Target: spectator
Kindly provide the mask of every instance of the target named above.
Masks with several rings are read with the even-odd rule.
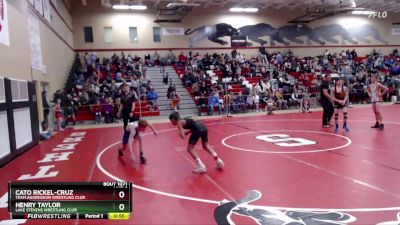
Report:
[[[236,59],[236,58],[238,54],[236,47],[235,50],[234,48],[231,52],[231,55],[232,59]]]
[[[231,108],[233,107],[232,105],[233,101],[233,97],[231,93],[229,92],[227,92],[224,96],[223,100],[224,104],[225,111],[228,117],[232,117],[230,116]]]
[[[175,91],[176,91],[176,85],[173,85],[171,83],[167,91],[167,98],[170,99],[171,97],[171,93]]]
[[[145,65],[151,67],[152,65],[151,58],[150,54],[147,53],[147,55],[146,53],[144,57],[145,61]]]
[[[261,59],[260,61],[264,64],[267,64],[268,63],[267,56],[267,51],[264,45],[265,44],[261,44],[260,49],[259,47],[259,51]]]
[[[61,104],[61,100],[60,98],[56,98],[56,103],[54,107],[55,116],[57,131],[63,131],[64,129],[62,127],[63,120]]]
[[[268,115],[272,115],[274,110],[275,110],[275,105],[274,98],[272,97],[267,98],[265,99],[266,105],[267,116]]]
[[[203,81],[201,84],[200,89],[199,87],[200,94],[209,95],[211,92],[210,86],[208,86],[206,85],[206,81]]]
[[[157,110],[158,106],[157,105],[158,95],[155,91],[153,87],[151,87],[147,94],[147,98],[150,103],[151,107],[150,110],[152,111]]]
[[[140,81],[136,75],[134,75],[130,85],[136,93],[136,95],[140,96],[139,95],[139,93]]]
[[[116,98],[115,96],[115,101],[113,105],[113,116],[117,122],[120,122],[121,118],[118,112],[119,112],[119,110],[121,106],[121,99],[118,95]]]
[[[178,61],[181,62],[185,63],[186,62],[186,58],[184,54],[182,53],[184,52],[181,52],[178,57]]]
[[[276,91],[275,95],[278,107],[278,108],[283,110],[284,109],[288,109],[288,104],[287,106],[288,101],[284,99],[283,89],[281,88],[279,88],[278,91]]]
[[[74,126],[76,124],[76,120],[77,102],[72,98],[71,94],[68,94],[67,96],[65,112],[66,120],[66,125],[71,120]]]
[[[234,108],[233,110],[235,113],[244,112],[246,103],[245,99],[242,95],[242,94],[241,90],[235,98],[234,101],[233,105],[234,103]]]
[[[252,112],[254,107],[254,100],[251,94],[248,94],[246,98],[246,110],[250,112]]]
[[[160,66],[160,56],[156,50],[153,56],[154,65],[159,66]]]
[[[48,118],[50,111],[50,104],[48,100],[47,93],[48,92],[44,91],[42,93],[42,99],[43,109],[44,121],[47,121],[48,123]]]
[[[175,64],[176,58],[175,54],[171,51],[173,50],[169,50],[169,52],[167,54],[167,65],[171,65]]]
[[[58,90],[54,93],[53,98],[53,102],[56,103],[58,99],[60,100],[60,104],[61,104],[63,100],[63,96],[60,90]]]
[[[298,103],[299,105],[299,110],[304,112],[304,94],[302,88],[295,88],[295,89],[291,96],[294,102]]]
[[[177,111],[179,109],[180,97],[176,91],[172,91],[171,94],[171,106],[174,111]]]
[[[260,98],[258,94],[254,91],[252,94],[253,105],[254,103],[256,110],[256,112],[259,112],[259,108]]]
[[[205,108],[207,109],[208,101],[205,95],[204,94],[200,94],[202,95],[198,98],[196,108],[197,106],[198,112],[198,116],[201,116],[202,109]]]
[[[102,121],[102,108],[99,98],[96,102],[95,106],[93,108],[93,112],[95,116],[95,122],[96,124],[100,124]]]
[[[53,135],[53,133],[49,128],[49,126],[48,121],[45,120],[41,122],[40,139],[41,141],[51,139]]]
[[[210,95],[209,99],[208,100],[208,115],[213,115],[214,111],[214,107],[218,107],[219,116],[221,113],[222,109],[221,105],[219,101],[218,93],[216,91],[214,94]]]
[[[112,98],[110,97],[106,97],[106,101],[104,105],[103,106],[104,118],[104,122],[107,123],[113,123],[114,121],[113,103]]]

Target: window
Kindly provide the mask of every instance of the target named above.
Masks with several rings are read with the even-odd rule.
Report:
[[[92,27],[84,27],[84,38],[86,43],[92,43],[93,41],[93,32]]]
[[[161,42],[161,31],[160,27],[153,27],[153,42]]]
[[[138,41],[137,28],[135,27],[129,27],[129,34],[130,42],[133,43],[137,43]]]
[[[12,99],[13,102],[29,101],[28,92],[28,88],[27,81],[23,81],[10,79],[11,81]]]
[[[7,111],[0,111],[0,125],[1,123],[0,132],[0,159],[10,154],[10,148],[9,133],[8,128]],[[24,128],[26,131],[27,126],[25,124]]]
[[[104,39],[105,43],[112,43],[113,41],[112,31],[112,27],[104,27]]]

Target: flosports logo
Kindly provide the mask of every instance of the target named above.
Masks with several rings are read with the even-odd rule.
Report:
[[[249,205],[249,203],[260,199],[262,195],[259,191],[255,190],[247,191],[247,194],[244,198],[234,201],[223,200],[220,204],[214,211],[214,218],[218,225],[235,225],[235,221],[232,221],[231,215],[234,214],[250,218],[260,225],[272,225],[270,224],[279,225],[312,225],[316,224],[333,225],[344,225],[356,221],[355,217],[349,214],[338,212],[320,212],[298,211],[282,211],[272,207],[265,206]]]
[[[2,25],[1,23],[4,19],[4,9],[5,11],[4,6],[5,5],[4,2],[6,0],[0,0],[0,33],[2,30]]]
[[[368,18],[374,18],[383,19],[387,18],[388,14],[388,12],[386,11],[382,11],[384,12],[373,12],[368,15]]]

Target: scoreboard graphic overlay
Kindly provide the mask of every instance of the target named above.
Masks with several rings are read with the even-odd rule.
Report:
[[[132,184],[129,182],[28,182],[9,182],[9,202],[8,209],[12,219],[112,219],[121,220],[128,219],[132,210]]]

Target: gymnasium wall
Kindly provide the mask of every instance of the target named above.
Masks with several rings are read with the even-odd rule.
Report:
[[[32,80],[48,82],[54,91],[62,87],[70,68],[74,56],[73,45],[73,33],[64,23],[60,17],[51,6],[52,19],[50,24],[46,22],[43,17],[39,20],[40,33],[43,64],[46,67],[45,72],[33,69],[31,72],[30,49],[28,27],[28,9],[31,7],[27,0],[8,0],[8,12],[10,36],[10,46],[0,45],[0,72],[1,76],[26,80]],[[72,27],[72,20],[70,14],[65,10],[58,10],[60,14],[70,27]],[[57,4],[58,8],[63,9],[62,1],[57,0]],[[36,15],[38,19],[41,16]]]
[[[51,21],[50,23],[37,13],[35,16],[38,20],[40,34],[42,58],[44,67],[44,71],[31,69],[30,44],[28,22],[28,10],[34,7],[26,0],[7,0],[10,38],[10,46],[0,45],[0,76],[10,78],[30,81],[34,80],[37,81],[36,86],[37,96],[39,96],[41,91],[40,84],[42,82],[48,83],[48,90],[50,94],[63,87],[70,69],[75,54],[73,48],[73,39],[72,20],[71,15],[60,0],[51,0]],[[43,106],[40,97],[38,99],[38,107]],[[42,111],[39,110],[40,121],[42,118]]]
[[[144,55],[144,53],[158,49],[161,55],[166,54],[167,49],[173,48],[177,55],[180,51],[188,52],[190,45],[190,39],[200,38],[196,32],[191,35],[171,36],[161,36],[161,43],[153,43],[153,27],[181,27],[185,29],[194,29],[206,25],[214,25],[222,23],[230,24],[235,28],[262,23],[269,25],[275,29],[289,24],[286,22],[302,15],[305,10],[297,10],[293,11],[268,9],[256,14],[237,14],[231,13],[226,9],[205,8],[201,6],[188,14],[181,23],[154,23],[157,12],[151,8],[144,12],[120,11],[105,8],[91,4],[85,7],[75,6],[73,10],[73,22],[75,33],[74,37],[75,49],[79,51],[94,50],[99,56],[109,55],[116,51],[124,50],[133,54]],[[269,35],[261,38],[268,42],[267,46],[273,50],[282,51],[291,48],[295,53],[301,56],[321,54],[327,48],[332,52],[350,48],[356,48],[360,55],[369,54],[372,48],[379,49],[386,53],[392,51],[400,42],[398,36],[391,34],[392,22],[399,22],[400,16],[389,12],[388,17],[384,19],[375,19],[364,16],[357,16],[349,14],[345,14],[316,21],[309,24],[310,29],[320,28],[318,39],[324,40],[324,45],[313,42],[307,44],[307,38],[303,36],[296,37],[305,43],[289,42],[289,46],[275,41],[275,46],[271,46],[271,39]],[[223,45],[204,39],[191,44],[194,52],[222,52],[231,51],[230,44],[230,38],[223,37],[219,38],[229,43],[228,45]],[[329,42],[323,39],[326,34],[321,26],[333,25],[333,23],[340,26],[332,26],[333,29],[340,27],[340,31],[355,33],[351,40],[342,42],[343,37],[335,36],[331,37],[328,32],[328,38],[336,39],[338,43]],[[83,26],[93,26],[94,43],[84,43]],[[104,27],[113,27],[113,43],[105,43],[103,31]],[[138,42],[131,44],[129,38],[129,27],[138,27]],[[248,55],[254,54],[260,44],[253,42],[253,46],[239,50]],[[259,31],[259,27],[254,27],[254,31]],[[359,40],[366,36],[367,40]],[[380,37],[375,38],[375,34]]]

